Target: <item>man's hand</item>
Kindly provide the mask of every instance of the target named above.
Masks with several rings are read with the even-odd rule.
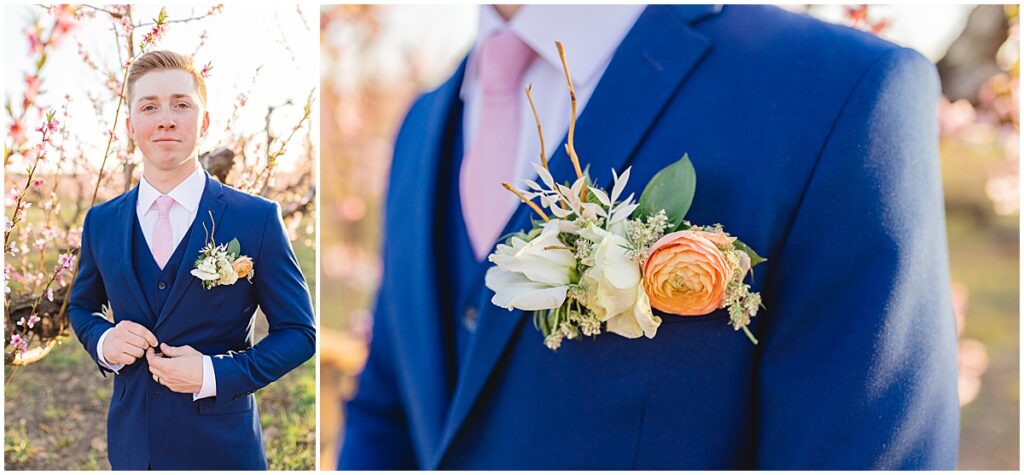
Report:
[[[152,349],[146,350],[146,355],[154,380],[163,385],[172,391],[182,393],[197,393],[202,389],[203,377],[203,354],[189,346],[174,347],[166,344],[159,344],[162,354],[158,354]]]
[[[110,364],[117,364],[130,365],[145,354],[146,350],[158,346],[158,340],[147,328],[137,323],[125,319],[116,324],[114,328],[103,341],[103,359]]]

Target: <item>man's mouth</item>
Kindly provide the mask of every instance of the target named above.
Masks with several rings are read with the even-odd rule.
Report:
[[[166,142],[180,142],[180,140],[176,139],[167,138],[163,138],[161,139],[157,139],[153,141],[156,142],[163,143]]]

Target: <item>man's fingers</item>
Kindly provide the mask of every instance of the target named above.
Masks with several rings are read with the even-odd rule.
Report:
[[[142,337],[138,335],[134,334],[130,332],[124,332],[121,336],[123,341],[128,345],[137,348],[144,350],[149,346],[147,341]]]
[[[119,325],[124,324],[124,327],[127,331],[144,339],[150,346],[155,347],[158,345],[158,341],[154,335],[145,327],[137,323],[125,320],[119,323]]]
[[[145,349],[145,355],[148,361],[151,368],[160,367],[162,357],[156,354],[152,348]]]
[[[135,362],[135,358],[134,358],[127,354],[122,352],[113,357],[109,362],[113,364],[118,364],[129,365]]]
[[[142,349],[134,346],[129,345],[125,345],[125,350],[124,348],[123,353],[131,356],[133,361],[138,358],[140,358],[145,354]]]

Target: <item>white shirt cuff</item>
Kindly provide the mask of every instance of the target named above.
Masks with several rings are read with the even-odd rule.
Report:
[[[193,400],[196,400],[216,396],[216,384],[214,370],[211,357],[203,354],[203,382],[200,391],[197,393],[193,393]]]
[[[110,328],[102,334],[97,343],[97,359],[100,364],[114,372],[116,375],[125,365],[123,364],[116,364],[112,365],[106,361],[103,355],[103,346],[105,338],[115,328]]]

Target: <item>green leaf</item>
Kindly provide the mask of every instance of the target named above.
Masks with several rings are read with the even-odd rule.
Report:
[[[227,250],[228,254],[232,256],[232,258],[237,258],[240,254],[240,244],[236,237],[228,243]]]
[[[747,245],[741,241],[737,239],[733,243],[736,248],[737,249],[744,252],[749,256],[751,263],[751,268],[761,263],[766,261],[766,259],[760,256],[751,248]]]
[[[677,232],[680,231],[685,231],[689,230],[693,227],[684,220],[673,230]]]
[[[684,154],[680,160],[666,167],[657,173],[647,185],[640,197],[637,217],[644,218],[655,215],[660,210],[664,209],[670,222],[670,229],[676,228],[683,220],[692,202],[696,186],[696,174],[688,155]]]

